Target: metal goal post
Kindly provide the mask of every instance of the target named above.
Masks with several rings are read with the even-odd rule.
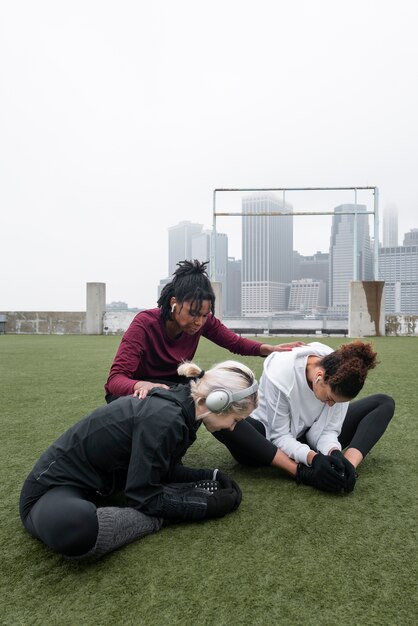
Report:
[[[217,198],[219,193],[233,193],[238,192],[243,193],[282,192],[283,207],[285,208],[286,194],[288,192],[345,191],[352,191],[354,196],[354,205],[357,205],[357,192],[366,190],[373,192],[373,210],[366,211],[362,211],[360,215],[373,215],[374,221],[373,269],[374,276],[374,280],[378,280],[379,217],[379,213],[378,200],[379,196],[378,187],[374,186],[358,186],[356,187],[304,187],[270,188],[216,188],[213,192],[213,220],[210,256],[210,271],[211,279],[215,281],[216,273],[216,232],[217,226],[216,221],[217,217],[223,217],[228,216],[235,217],[254,216],[258,217],[267,216],[288,216],[327,215],[335,215],[334,211],[301,211],[290,213],[278,211],[261,212],[253,213],[249,212],[245,213],[239,212],[221,212],[217,210]],[[356,259],[357,255],[357,219],[358,213],[354,207],[353,211],[342,212],[337,215],[354,215],[353,262],[353,280],[358,280]]]

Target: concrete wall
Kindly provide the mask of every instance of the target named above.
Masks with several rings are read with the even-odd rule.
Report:
[[[138,312],[122,311],[118,311],[112,312],[108,311],[104,313],[103,324],[103,334],[108,335],[114,335],[123,334],[130,324],[132,320]]]
[[[10,334],[86,334],[86,312],[2,312],[6,317],[4,332]]]
[[[86,312],[0,312],[0,316],[4,315],[6,320],[4,330],[6,334],[86,334]],[[224,324],[238,333],[260,335],[264,334],[281,335],[295,334],[318,335],[348,334],[348,325],[346,320],[278,320],[271,318],[230,318],[222,320]],[[418,336],[418,315],[386,315],[385,320],[385,334],[389,336]],[[103,335],[122,335],[128,327],[137,312],[121,311],[112,312],[108,311],[103,315]]]
[[[391,314],[386,316],[385,321],[385,334],[388,336],[418,336],[418,315],[395,315]]]
[[[292,334],[299,335],[303,334],[310,335],[321,334],[325,335],[342,334],[348,335],[348,325],[347,320],[302,320],[278,320],[273,317],[267,318],[224,318],[223,323],[228,327],[239,333],[259,335],[266,334]],[[386,334],[391,336],[398,335],[413,335],[418,336],[418,316],[392,316],[386,316],[385,322]],[[136,312],[122,311],[111,312],[107,311],[103,319],[103,334],[116,335],[123,334],[136,314]]]

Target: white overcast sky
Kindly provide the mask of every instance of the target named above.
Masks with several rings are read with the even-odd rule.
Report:
[[[212,197],[214,188],[378,186],[380,212],[390,202],[399,209],[399,236],[418,225],[418,135],[417,38],[418,4],[415,0],[213,0],[205,2],[198,0],[0,0],[0,310],[86,310],[86,282],[106,282],[108,302],[118,299],[142,308],[156,305],[158,281],[168,274],[168,227],[186,219],[212,226]],[[294,248],[305,254],[329,250],[329,218],[299,218],[295,218]],[[322,199],[299,195],[285,198],[298,210],[318,210],[354,200],[354,195],[324,195]],[[218,218],[218,231],[231,233],[230,254],[239,258],[239,218]],[[239,196],[220,193],[219,208],[235,210]],[[372,202],[372,194],[359,194],[358,201]]]

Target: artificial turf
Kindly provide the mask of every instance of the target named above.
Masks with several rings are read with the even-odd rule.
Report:
[[[69,563],[26,534],[18,515],[19,488],[41,452],[70,425],[103,402],[103,384],[121,337],[53,336],[22,336],[0,335],[0,363],[2,451],[1,504],[1,573],[2,593],[0,623],[6,625],[126,625],[261,625],[416,625],[418,621],[417,582],[417,448],[418,386],[417,375],[418,341],[417,337],[386,337],[370,339],[379,353],[380,364],[370,375],[360,396],[381,391],[394,396],[397,410],[386,434],[360,467],[356,490],[350,495],[335,496],[297,485],[273,468],[251,470],[237,465],[226,449],[201,427],[197,441],[188,452],[184,463],[196,467],[219,467],[231,474],[243,489],[243,501],[238,511],[220,520],[172,526],[121,549],[92,565]],[[195,361],[205,368],[232,355],[202,339]],[[247,363],[260,377],[263,359],[234,357]],[[321,338],[324,343],[336,347],[349,339]],[[263,338],[263,341],[283,342],[289,339]]]

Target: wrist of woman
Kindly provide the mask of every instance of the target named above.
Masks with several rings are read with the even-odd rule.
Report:
[[[273,346],[269,344],[261,344],[260,347],[260,356],[267,356],[272,353],[273,349]]]
[[[312,464],[313,458],[316,456],[317,452],[311,450],[311,451],[308,452],[306,462],[306,464],[309,468]]]

